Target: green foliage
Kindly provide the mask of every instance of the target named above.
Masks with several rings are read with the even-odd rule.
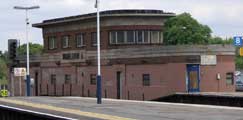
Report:
[[[165,22],[165,30],[164,34],[165,44],[170,45],[174,45],[193,44],[208,44],[209,40],[211,37],[211,30],[207,25],[203,25],[198,22],[198,21],[191,17],[191,15],[187,13],[184,13],[169,19]]]
[[[7,84],[7,69],[8,71],[7,66],[6,62],[2,56],[0,58],[0,84]]]
[[[43,50],[43,46],[39,44],[34,43],[30,43],[29,45],[30,55],[42,54]],[[24,44],[20,46],[17,50],[19,55],[26,55],[26,44]]]

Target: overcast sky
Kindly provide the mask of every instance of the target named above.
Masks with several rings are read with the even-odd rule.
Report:
[[[243,27],[243,17],[242,13],[243,9],[243,0],[101,0],[101,10],[124,9],[156,9],[163,10],[167,12],[173,12],[179,14],[185,12],[189,13],[200,22],[204,24],[209,25],[212,30],[214,36],[220,36],[225,38],[230,37],[237,35],[242,35]],[[7,40],[11,38],[20,40],[22,44],[26,42],[25,39],[25,12],[23,11],[13,9],[13,6],[26,6],[39,5],[41,8],[37,10],[30,11],[29,15],[30,17],[30,23],[38,23],[44,20],[53,18],[69,16],[95,12],[94,6],[95,0],[2,0],[0,6],[0,35],[1,41],[0,46],[0,50],[7,50]],[[30,37],[31,41],[35,43],[42,43],[43,42],[41,29],[31,28],[31,32]]]

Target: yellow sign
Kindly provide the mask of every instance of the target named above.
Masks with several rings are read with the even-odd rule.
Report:
[[[3,89],[3,90],[0,91],[2,97],[7,97],[8,95],[8,90]]]
[[[239,50],[240,56],[243,56],[243,48],[242,46]]]

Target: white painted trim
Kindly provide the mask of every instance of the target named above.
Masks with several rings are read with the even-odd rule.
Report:
[[[42,115],[46,115],[47,116],[59,118],[63,119],[72,120],[79,120],[77,119],[71,118],[60,116],[47,113],[40,112],[29,110],[24,109],[20,108],[12,107],[4,105],[0,105],[0,107],[9,108],[7,109],[12,109],[20,111],[32,113]]]

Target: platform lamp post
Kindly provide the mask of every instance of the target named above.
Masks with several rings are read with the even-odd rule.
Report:
[[[37,6],[25,7],[19,6],[14,6],[14,9],[19,10],[25,10],[26,14],[26,39],[27,43],[26,44],[27,48],[26,52],[27,50],[27,63],[26,61],[27,65],[27,69],[26,80],[26,90],[27,96],[30,96],[31,95],[30,82],[30,78],[29,63],[29,46],[28,33],[29,21],[28,16],[28,12],[29,10],[38,9],[41,7]]]
[[[97,95],[96,93],[97,97],[97,104],[102,104],[102,92],[101,77],[101,70],[100,55],[100,13],[99,9],[100,5],[99,7],[100,3],[100,0],[96,0],[95,8],[97,9],[97,61],[98,67],[97,82]]]

